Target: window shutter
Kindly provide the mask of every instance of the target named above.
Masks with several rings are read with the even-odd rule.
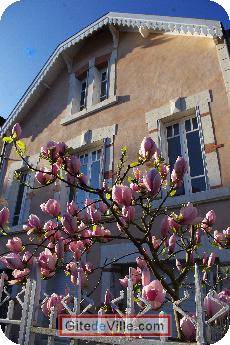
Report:
[[[19,188],[19,184],[18,181],[14,178],[14,174],[15,170],[20,168],[22,166],[18,164],[11,164],[8,171],[7,185],[5,195],[6,200],[8,204],[8,207],[10,211],[10,217],[9,221],[11,225],[12,224],[14,216],[14,214],[16,203]]]
[[[19,222],[19,224],[24,224],[27,222],[29,215],[30,210],[31,200],[28,194],[31,190],[29,187],[25,187],[22,203],[20,215]],[[31,172],[27,174],[27,177],[25,182],[29,184],[32,188],[34,186],[35,174],[34,172]]]

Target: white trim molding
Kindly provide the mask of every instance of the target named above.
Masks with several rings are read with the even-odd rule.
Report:
[[[228,47],[226,41],[223,42],[225,43],[218,44],[216,45],[217,53],[220,65],[222,72],[228,98],[230,104],[230,60]]]
[[[205,90],[191,96],[170,100],[168,104],[157,109],[152,110],[146,113],[146,121],[150,135],[155,142],[162,148],[162,141],[160,128],[162,123],[163,124],[173,120],[180,119],[186,116],[194,114],[199,115],[199,119],[201,124],[203,150],[205,153],[204,157],[206,170],[208,179],[209,188],[216,188],[222,186],[219,164],[216,150],[219,146],[215,144],[214,132],[213,129],[211,116],[209,106],[211,102],[210,90]]]
[[[70,71],[71,65],[67,57],[71,47],[76,46],[84,40],[105,26],[109,26],[111,31],[111,26],[116,26],[119,30],[128,31],[135,31],[139,32],[139,28],[145,28],[152,33],[156,33],[160,32],[175,35],[195,36],[213,38],[223,38],[223,30],[219,21],[177,17],[171,17],[150,15],[123,13],[110,12],[68,39],[59,45],[57,47],[21,99],[15,107],[7,120],[3,126],[0,134],[3,135],[15,122],[20,120],[25,115],[24,111],[26,106],[36,101],[46,85],[50,85],[59,71],[63,67],[64,59],[67,61]],[[117,38],[113,35],[114,43]]]

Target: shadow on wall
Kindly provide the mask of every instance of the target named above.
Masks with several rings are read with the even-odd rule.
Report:
[[[126,42],[127,39],[127,44],[124,45],[124,49],[120,50],[119,58],[123,58],[132,51],[136,48],[141,48],[145,49],[153,47],[159,45],[164,44],[173,39],[174,38],[168,35],[167,36],[163,33],[158,33],[150,34],[147,38],[143,38],[140,33],[133,33],[131,34],[134,36],[132,40],[131,40],[129,35],[132,33],[129,32],[130,33],[123,33],[123,37]],[[127,35],[127,37],[124,36]]]
[[[23,134],[24,138],[29,138],[32,142],[42,133],[47,129],[47,136],[49,139],[50,135],[48,135],[49,128],[52,124],[52,128],[51,132],[54,133],[56,129],[61,131],[62,127],[56,125],[60,124],[60,116],[65,110],[67,106],[68,100],[68,74],[64,68],[57,76],[50,86],[50,88],[47,88],[28,112],[26,116],[21,123],[23,130]]]

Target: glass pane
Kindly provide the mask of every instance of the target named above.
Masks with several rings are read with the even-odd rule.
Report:
[[[88,154],[85,154],[84,159],[84,163],[87,164],[88,162]]]
[[[196,118],[192,118],[193,128],[194,130],[198,128],[197,118],[195,117]]]
[[[96,159],[96,151],[92,152],[92,161],[95,161]]]
[[[198,177],[200,178],[195,178],[191,180],[192,188],[192,192],[194,193],[199,192],[207,190],[206,189],[205,177]]]
[[[168,126],[167,129],[167,138],[172,137],[172,126]]]
[[[97,153],[97,158],[99,161],[101,154],[101,150],[98,150]]]
[[[91,186],[95,188],[99,188],[100,182],[100,161],[96,161],[92,163],[91,168]],[[97,195],[92,193],[91,195],[90,193],[90,198],[94,200],[98,199],[98,197]]]
[[[101,81],[105,81],[106,79],[106,75],[107,75],[106,71],[104,72],[103,72],[101,77]]]
[[[185,126],[186,132],[191,131],[191,123],[190,119],[185,121]]]
[[[100,169],[100,161],[96,161],[92,163],[91,168],[91,183],[92,187],[97,188],[99,188]]]
[[[26,186],[22,183],[26,181],[27,174],[23,174],[22,177],[22,182],[20,182],[18,192],[16,203],[14,214],[13,223],[12,225],[17,225],[18,223],[21,210],[23,198],[25,187]]]
[[[174,136],[178,135],[179,133],[179,124],[178,123],[173,125],[174,132]]]
[[[107,80],[103,81],[101,83],[101,91],[100,98],[103,99],[101,98],[106,98],[107,94]]]
[[[180,138],[178,135],[177,137],[171,138],[167,140],[168,142],[168,155],[169,159],[170,169],[172,171],[174,167],[174,164],[178,156],[181,156],[181,149]]]
[[[176,160],[178,156],[181,156],[181,151],[180,136],[176,136],[178,137],[171,138],[167,140],[168,142],[168,154],[170,167],[170,171],[171,173],[174,168],[174,165]],[[182,195],[185,193],[184,186],[183,186],[179,188],[178,187],[176,194],[177,195]]]
[[[84,207],[84,203],[87,196],[87,193],[84,191],[80,189],[78,189],[77,192],[77,200],[76,200],[79,207],[82,208]],[[81,173],[85,174],[83,175],[88,175],[87,169],[87,165],[82,165],[81,168]]]
[[[191,132],[186,134],[188,151],[189,160],[190,172],[191,177],[199,176],[200,175],[204,175],[204,171],[202,155],[201,146],[200,144],[199,131],[194,131],[196,132]]]

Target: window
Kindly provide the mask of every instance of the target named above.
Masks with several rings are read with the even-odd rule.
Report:
[[[107,67],[101,70],[100,71],[100,102],[103,101],[108,98],[108,69]]]
[[[172,171],[175,162],[178,156],[183,156],[187,161],[189,166],[187,175],[184,179],[184,185],[177,191],[177,195],[181,195],[187,193],[193,193],[200,192],[206,190],[207,186],[206,178],[205,174],[203,153],[201,147],[200,132],[197,120],[198,119],[194,116],[195,117],[184,119],[176,123],[172,123],[166,127],[167,148],[168,158],[171,170]]]
[[[81,163],[81,171],[83,174],[88,176],[88,182],[91,186],[95,188],[99,188],[101,184],[101,166],[102,150],[100,149],[96,149],[82,154],[79,154],[79,158]],[[75,200],[78,205],[80,208],[84,207],[84,203],[86,198],[89,198],[94,200],[98,199],[98,196],[92,193],[88,193],[82,190],[78,189]],[[69,201],[71,201],[74,199],[74,191],[70,188]]]
[[[82,80],[81,84],[81,88],[80,103],[80,111],[84,109],[85,108],[86,108],[87,91],[87,79],[83,79],[85,80]]]
[[[27,175],[26,173],[22,173],[21,177],[21,181],[19,185],[16,201],[16,202],[13,219],[12,224],[14,226],[20,224],[20,220],[23,209],[24,200],[26,187],[24,183],[25,183],[27,179]]]

